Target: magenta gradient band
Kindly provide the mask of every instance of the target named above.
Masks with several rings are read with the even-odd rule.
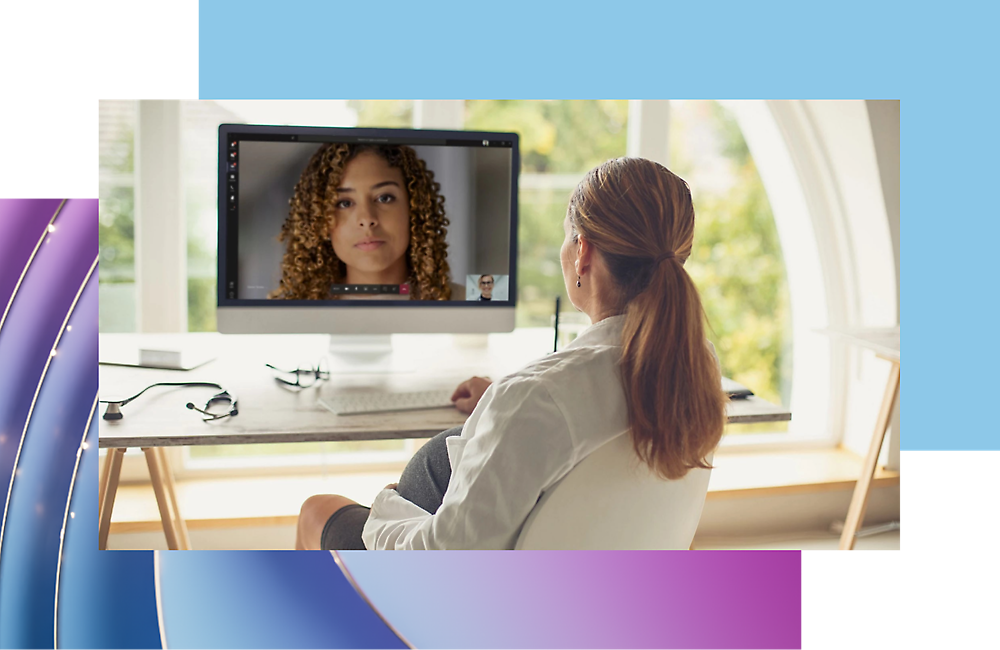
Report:
[[[339,557],[373,607],[414,647],[472,648],[799,648],[801,641],[801,568],[799,551],[710,551],[642,552],[579,551],[457,552],[391,553],[339,552]]]

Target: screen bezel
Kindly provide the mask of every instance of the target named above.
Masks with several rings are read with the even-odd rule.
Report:
[[[278,308],[296,307],[337,308],[389,307],[407,309],[418,308],[465,308],[494,309],[515,307],[517,294],[518,210],[519,137],[516,133],[496,132],[342,127],[312,127],[233,124],[220,124],[219,129],[218,152],[218,213],[217,304],[219,308],[232,307]],[[237,281],[228,277],[228,261],[236,255],[238,233],[230,225],[226,209],[226,198],[228,143],[232,137],[240,139],[239,135],[270,136],[298,141],[301,136],[324,138],[332,142],[352,140],[390,144],[407,144],[425,146],[448,140],[466,142],[504,140],[512,143],[509,251],[508,300],[479,301],[459,300],[436,301],[432,300],[405,301],[370,298],[362,300],[300,300],[231,298],[227,296],[228,285]],[[461,143],[452,146],[469,146]]]

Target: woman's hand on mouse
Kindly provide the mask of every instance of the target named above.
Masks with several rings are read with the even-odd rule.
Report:
[[[471,414],[481,398],[493,381],[489,378],[477,377],[473,377],[459,384],[452,396],[451,400],[457,409],[462,412],[467,414]]]

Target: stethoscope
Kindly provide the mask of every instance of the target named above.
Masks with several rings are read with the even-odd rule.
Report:
[[[206,416],[202,419],[207,422],[238,415],[238,399],[218,384],[210,382],[163,382],[152,384],[133,396],[121,401],[114,401],[100,400],[100,403],[109,404],[102,418],[109,421],[121,420],[123,416],[120,408],[137,398],[151,388],[161,386],[190,387],[209,387],[218,389],[222,391],[214,395],[207,401],[203,409],[190,402],[186,403],[187,408],[198,412]],[[212,413],[208,410],[214,403],[229,403],[230,408],[228,413]]]

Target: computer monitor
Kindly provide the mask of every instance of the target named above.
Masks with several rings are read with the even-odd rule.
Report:
[[[224,333],[321,333],[336,334],[481,333],[513,330],[517,277],[518,135],[513,133],[222,124],[219,129],[218,330]]]

